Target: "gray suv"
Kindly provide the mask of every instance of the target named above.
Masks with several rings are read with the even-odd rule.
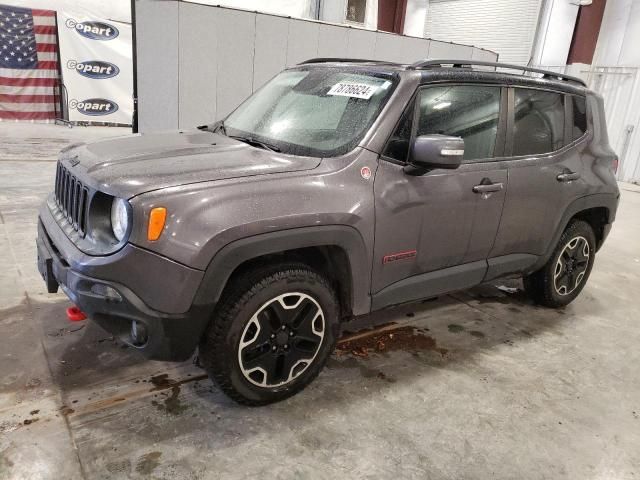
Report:
[[[617,159],[608,142],[602,99],[574,77],[519,66],[450,60],[403,65],[369,60],[315,59],[281,72],[222,121],[193,131],[140,135],[71,146],[60,153],[54,191],[41,208],[37,243],[39,269],[51,293],[60,287],[77,306],[100,325],[153,359],[186,360],[198,347],[200,362],[223,391],[241,404],[259,405],[281,400],[302,389],[317,376],[336,344],[341,321],[387,307],[459,290],[507,276],[523,276],[526,290],[541,305],[560,308],[574,300],[587,282],[596,255],[613,223],[620,194],[614,177]]]

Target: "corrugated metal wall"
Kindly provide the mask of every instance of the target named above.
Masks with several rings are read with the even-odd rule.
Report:
[[[541,0],[430,0],[425,25],[425,36],[438,40],[445,40],[479,46],[497,52],[501,62],[527,64],[531,55],[541,4]]]
[[[617,180],[628,182],[640,183],[640,111],[637,107],[640,103],[640,68],[636,67],[602,66],[596,66],[580,64],[565,66],[540,66],[540,68],[551,70],[560,73],[567,73],[584,79],[590,89],[598,93],[603,97],[609,142],[619,158],[619,165],[617,173]]]
[[[495,61],[496,55],[489,51],[467,46],[322,23],[177,1],[136,0],[139,128],[141,132],[167,129],[186,128],[223,118],[253,92],[282,69],[313,57],[342,57],[380,59],[407,63],[426,58],[457,58]]]
[[[619,164],[617,178],[622,181],[631,182],[640,182],[640,134],[638,130],[640,126],[640,111],[636,106],[640,105],[640,72],[638,68],[632,67],[604,67],[592,66],[586,74],[587,83],[589,87],[603,96],[610,143],[619,157]]]

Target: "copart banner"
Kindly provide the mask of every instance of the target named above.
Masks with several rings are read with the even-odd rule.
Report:
[[[133,112],[132,35],[130,25],[80,14],[57,11],[62,76],[62,80],[67,90],[69,120],[73,122],[103,122],[131,125]]]

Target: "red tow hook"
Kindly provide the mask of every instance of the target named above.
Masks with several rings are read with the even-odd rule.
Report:
[[[74,306],[66,309],[66,313],[69,321],[76,322],[85,320],[87,318],[84,312],[81,311],[78,307]]]

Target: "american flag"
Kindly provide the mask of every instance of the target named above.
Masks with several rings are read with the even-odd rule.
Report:
[[[55,120],[56,103],[59,99],[57,92],[58,84],[58,70],[56,20],[55,11],[24,8],[7,5],[0,5],[0,120]]]

